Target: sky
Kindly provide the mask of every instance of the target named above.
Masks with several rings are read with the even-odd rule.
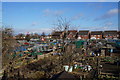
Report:
[[[57,17],[62,16],[62,17],[68,19],[66,20],[71,20],[71,26],[75,27],[76,26],[77,26],[76,30],[88,30],[92,31],[99,30],[105,31],[103,30],[117,30],[118,28],[118,2],[3,2],[2,5],[2,22],[4,26],[8,26],[13,28],[16,34],[20,33],[24,33],[33,32],[40,33],[45,32],[46,34],[50,34],[54,25],[52,24],[55,24],[57,20]]]
[[[2,0],[2,2],[118,2],[120,0]]]

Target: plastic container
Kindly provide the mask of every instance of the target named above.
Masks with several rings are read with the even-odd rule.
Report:
[[[68,71],[69,67],[67,64],[65,67],[64,65],[65,71]]]
[[[77,68],[77,64],[75,64],[74,67],[75,70]]]
[[[73,66],[70,66],[70,68],[68,72],[72,72],[73,70]]]

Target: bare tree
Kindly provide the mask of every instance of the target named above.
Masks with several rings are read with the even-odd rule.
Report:
[[[74,26],[70,26],[69,29],[70,30],[78,30],[80,26],[78,25],[79,26],[75,25],[72,25]]]
[[[67,31],[69,28],[71,24],[69,23],[72,21],[65,19],[67,18],[64,18],[60,16],[58,17],[57,18],[57,22],[54,24],[52,24],[56,27],[53,27],[53,31]]]
[[[44,37],[45,37],[45,32],[42,32],[41,36]]]
[[[57,16],[57,21],[54,25],[53,23],[54,27],[52,28],[52,32],[59,31],[63,31],[64,33],[62,36],[63,39],[65,39],[67,34],[67,31],[70,30],[77,30],[79,27],[80,26],[72,25],[72,20],[70,19],[65,18],[61,16],[59,16],[58,18]]]
[[[35,38],[39,38],[40,35],[37,33],[35,33],[34,36]]]
[[[14,38],[13,33],[13,29],[11,28],[3,28],[2,31],[2,57],[3,63],[8,63],[10,61],[12,53],[13,53],[15,46],[16,40]]]
[[[77,27],[76,26],[72,26],[71,22],[72,24],[72,21],[62,17],[58,17],[57,20],[56,24],[53,25],[56,27],[53,27],[53,32],[56,31],[63,31],[64,33],[62,36],[63,43],[62,47],[63,45],[63,49],[62,52],[63,50],[63,55],[60,59],[60,61],[62,61],[64,65],[64,63],[68,63],[72,61],[73,57],[73,53],[74,55],[73,50],[74,50],[73,45],[71,47],[68,43],[68,45],[64,43],[64,39],[65,40],[67,35],[67,31],[71,29],[75,30],[75,27],[77,31]],[[69,48],[70,46],[71,48],[72,49]],[[70,52],[67,52],[68,51]]]
[[[63,31],[65,33],[62,35],[63,43],[65,38],[66,38],[67,32],[69,29],[71,25],[71,20],[66,19],[68,18],[64,18],[60,16],[56,18],[58,19],[55,21],[57,21],[54,25],[53,23],[54,27],[52,29],[53,34],[55,31]]]
[[[17,37],[15,38],[20,39],[22,39],[26,36],[22,33],[19,34],[15,36]]]
[[[41,36],[37,33],[33,33],[35,34],[31,34],[31,38],[39,38]]]
[[[30,41],[31,37],[30,33],[29,35],[28,33],[25,38],[27,41]]]

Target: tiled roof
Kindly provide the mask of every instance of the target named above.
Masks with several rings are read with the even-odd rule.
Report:
[[[53,31],[52,36],[60,36],[61,35],[63,31],[56,31],[58,32],[54,32]]]
[[[77,31],[78,30],[68,30],[68,34],[71,34],[76,35]]]
[[[77,32],[77,30],[68,30],[68,32]]]
[[[101,35],[102,33],[102,31],[91,31],[91,35]]]
[[[78,35],[88,35],[89,31],[90,30],[82,30],[78,32]]]
[[[104,31],[104,34],[117,34],[118,33],[117,30],[113,30],[109,31]]]

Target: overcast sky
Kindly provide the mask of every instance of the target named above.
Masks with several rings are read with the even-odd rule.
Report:
[[[3,2],[2,7],[2,15],[3,25],[11,26],[14,28],[15,32],[15,33],[19,33],[36,32],[40,33],[44,32],[48,34],[50,33],[54,23],[56,22],[56,18],[57,16],[61,16],[68,19],[68,20],[72,20],[71,24],[73,25],[71,26],[79,26],[78,30],[117,30],[118,28],[118,3],[116,2]],[[100,0],[103,1],[108,1],[106,0]]]

